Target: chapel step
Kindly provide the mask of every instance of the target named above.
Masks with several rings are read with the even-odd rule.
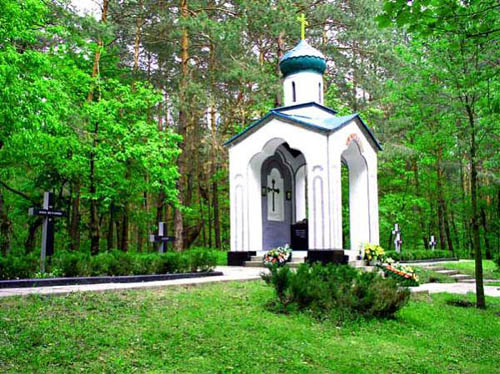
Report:
[[[265,267],[262,261],[246,261],[244,265],[246,267],[260,267],[264,268]],[[292,268],[295,268],[302,264],[304,262],[296,262],[292,261],[292,262],[287,263],[287,267],[288,266]]]
[[[293,262],[297,261],[304,262],[305,260],[305,256],[300,256],[294,255],[292,256],[292,260]],[[262,255],[259,255],[255,256],[251,256],[251,261],[258,261],[262,262],[263,261],[263,257]]]
[[[454,279],[458,282],[461,282],[465,280],[472,279],[474,279],[470,276],[465,274],[456,274],[449,276]]]
[[[448,270],[447,268],[439,266],[429,265],[427,266],[422,266],[425,268],[432,271],[435,271]]]
[[[446,269],[448,270],[440,270],[434,271],[437,273],[450,276],[455,275],[460,273],[456,270]]]

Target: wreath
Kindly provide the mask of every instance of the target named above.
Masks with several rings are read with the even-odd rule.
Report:
[[[276,265],[278,266],[282,266],[291,260],[291,249],[288,244],[284,245],[284,246],[269,250],[263,257],[263,262],[265,266],[272,266]]]

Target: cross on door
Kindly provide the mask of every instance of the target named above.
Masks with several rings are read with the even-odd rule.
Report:
[[[274,179],[272,179],[272,188],[269,188],[268,186],[268,192],[271,192],[272,194],[272,207],[273,213],[275,210],[275,193],[278,194],[280,193],[280,190],[275,188],[275,183],[276,183]]]

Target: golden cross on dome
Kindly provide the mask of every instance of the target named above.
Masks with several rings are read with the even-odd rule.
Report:
[[[305,16],[302,12],[301,14],[297,19],[301,24],[301,40],[304,40],[305,38],[305,27],[309,25],[307,21],[306,20]]]

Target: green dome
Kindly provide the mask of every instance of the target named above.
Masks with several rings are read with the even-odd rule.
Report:
[[[280,69],[284,77],[302,71],[314,71],[318,73],[323,74],[326,69],[326,62],[322,53],[308,44],[304,39],[297,46],[285,54],[280,60]]]

